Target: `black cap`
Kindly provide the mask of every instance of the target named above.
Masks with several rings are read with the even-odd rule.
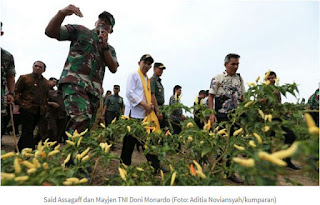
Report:
[[[0,21],[1,27],[0,26],[1,34],[2,36],[4,32],[2,30],[3,23],[1,22]]]
[[[120,86],[118,85],[114,85],[114,89],[120,89]]]
[[[147,54],[143,55],[140,59],[140,61],[150,60],[151,61],[151,65],[154,61],[154,60],[151,56],[150,54]]]
[[[97,17],[100,19],[108,19],[112,27],[114,27],[115,23],[115,19],[114,19],[113,15],[106,11],[104,11]]]
[[[156,62],[154,65],[154,68],[165,69],[167,68],[163,65],[163,63]]]

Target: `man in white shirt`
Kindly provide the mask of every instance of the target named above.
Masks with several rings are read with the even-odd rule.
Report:
[[[144,91],[143,83],[139,73],[141,70],[146,85],[148,84],[148,80],[147,73],[151,67],[154,60],[149,54],[143,55],[138,63],[139,67],[138,71],[132,72],[134,73],[129,74],[127,81],[126,92],[127,102],[125,108],[125,115],[131,118],[138,119],[142,121],[147,115],[153,111],[154,107],[152,104],[148,104],[146,98]],[[131,164],[131,159],[132,155],[135,145],[139,143],[137,139],[130,135],[126,135],[123,140],[123,145],[121,155],[121,159],[124,164],[129,165]],[[160,170],[160,163],[156,155],[147,154],[146,156],[147,160],[151,162],[151,166],[156,170]],[[151,92],[150,87],[147,92]]]

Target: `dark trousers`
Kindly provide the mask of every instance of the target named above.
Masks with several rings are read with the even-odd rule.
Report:
[[[112,120],[114,120],[115,117],[117,120],[118,120],[120,116],[120,113],[119,112],[107,111],[106,110],[105,121],[106,124],[104,125],[109,126],[107,125],[111,124]]]
[[[47,119],[48,125],[48,133],[47,135],[50,140],[50,141],[54,141],[61,142],[62,138],[65,139],[67,138],[65,136],[64,138],[67,121],[67,118],[57,119],[52,117],[48,117]]]
[[[140,144],[140,143],[137,139],[130,135],[128,135],[124,137],[123,141],[123,145],[121,155],[121,159],[124,164],[129,165],[131,164],[131,160],[133,151],[136,144]],[[160,168],[160,162],[157,156],[155,155],[150,154],[146,154],[146,158],[150,163],[151,161],[151,165],[155,170],[159,170]],[[143,149],[144,151],[144,148]]]
[[[18,143],[18,147],[20,151],[25,148],[30,148],[35,149],[35,144],[34,139],[33,132],[36,126],[39,122],[41,116],[40,115],[40,111],[36,114],[34,114],[28,111],[21,108],[20,107],[22,130],[22,134],[20,138]]]

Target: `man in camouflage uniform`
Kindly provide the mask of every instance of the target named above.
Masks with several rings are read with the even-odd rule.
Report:
[[[119,119],[120,115],[124,113],[124,106],[123,99],[120,95],[119,97],[120,87],[119,85],[114,85],[114,94],[109,96],[106,100],[104,104],[103,116],[105,119],[105,124],[107,125],[111,124],[112,120],[114,120],[114,118]]]
[[[34,149],[35,145],[33,133],[36,125],[40,124],[39,127],[39,132],[43,140],[46,138],[41,134],[45,133],[43,130],[44,126],[41,124],[44,119],[47,103],[47,98],[49,89],[48,82],[42,75],[43,72],[45,72],[46,66],[42,61],[35,61],[33,65],[33,72],[25,75],[21,75],[18,80],[15,87],[15,101],[20,107],[22,130],[22,134],[20,138],[18,143],[18,147],[20,151],[24,148],[30,148]]]
[[[161,78],[159,77],[163,74],[163,70],[167,68],[161,63],[158,63],[158,62],[154,64],[154,73],[150,80],[151,91],[152,97],[152,102],[154,106],[155,110],[155,112],[159,120],[160,126],[162,128],[164,128],[166,125],[164,114],[165,113],[160,113],[159,110],[163,105],[165,101],[164,94],[164,88],[161,82]]]
[[[2,126],[6,124],[7,123],[3,123],[3,119],[4,120],[10,116],[10,113],[8,113],[6,108],[8,104],[13,103],[14,99],[15,78],[16,71],[15,70],[14,59],[12,55],[7,51],[1,48],[1,124]],[[1,36],[3,35],[2,26],[2,22],[0,22],[1,26]],[[6,96],[6,89],[8,90],[8,94]],[[3,134],[1,131],[1,135]]]
[[[242,77],[237,72],[239,65],[239,60],[240,56],[236,54],[228,54],[224,60],[225,71],[223,73],[216,76],[212,78],[210,86],[208,102],[209,108],[216,111],[216,114],[211,114],[209,120],[210,118],[211,123],[221,122],[225,121],[229,121],[228,114],[233,112],[243,100],[243,95],[245,91],[244,83]],[[244,183],[233,174],[235,173],[228,173],[229,175],[228,179],[234,182],[239,183]],[[230,166],[230,156],[227,156],[226,166]],[[232,126],[230,136],[234,135],[233,134],[234,129]]]
[[[112,33],[115,22],[114,17],[109,13],[105,11],[100,14],[95,24],[95,28],[91,30],[81,25],[69,25],[61,26],[65,17],[74,14],[82,18],[82,14],[79,8],[73,5],[69,5],[57,13],[48,24],[45,32],[47,36],[54,38],[60,41],[67,40],[71,41],[70,50],[63,70],[59,81],[59,85],[63,92],[64,103],[66,108],[67,114],[70,118],[66,129],[70,132],[77,130],[81,132],[90,127],[95,120],[95,116],[98,108],[99,100],[102,94],[102,84],[105,72],[106,65],[112,73],[116,72],[119,65],[117,61],[116,54],[114,48],[108,44],[108,35]]]
[[[316,93],[314,93],[309,97],[307,105],[307,109],[309,109],[313,112],[310,112],[310,114],[313,118],[317,126],[319,126],[319,88],[314,92]]]

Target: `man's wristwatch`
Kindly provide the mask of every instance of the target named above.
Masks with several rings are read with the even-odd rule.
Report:
[[[109,49],[110,51],[109,46],[105,47],[104,48],[103,46],[102,51],[109,51]]]
[[[12,95],[14,98],[15,94],[14,92],[13,92],[9,92],[8,95]]]

